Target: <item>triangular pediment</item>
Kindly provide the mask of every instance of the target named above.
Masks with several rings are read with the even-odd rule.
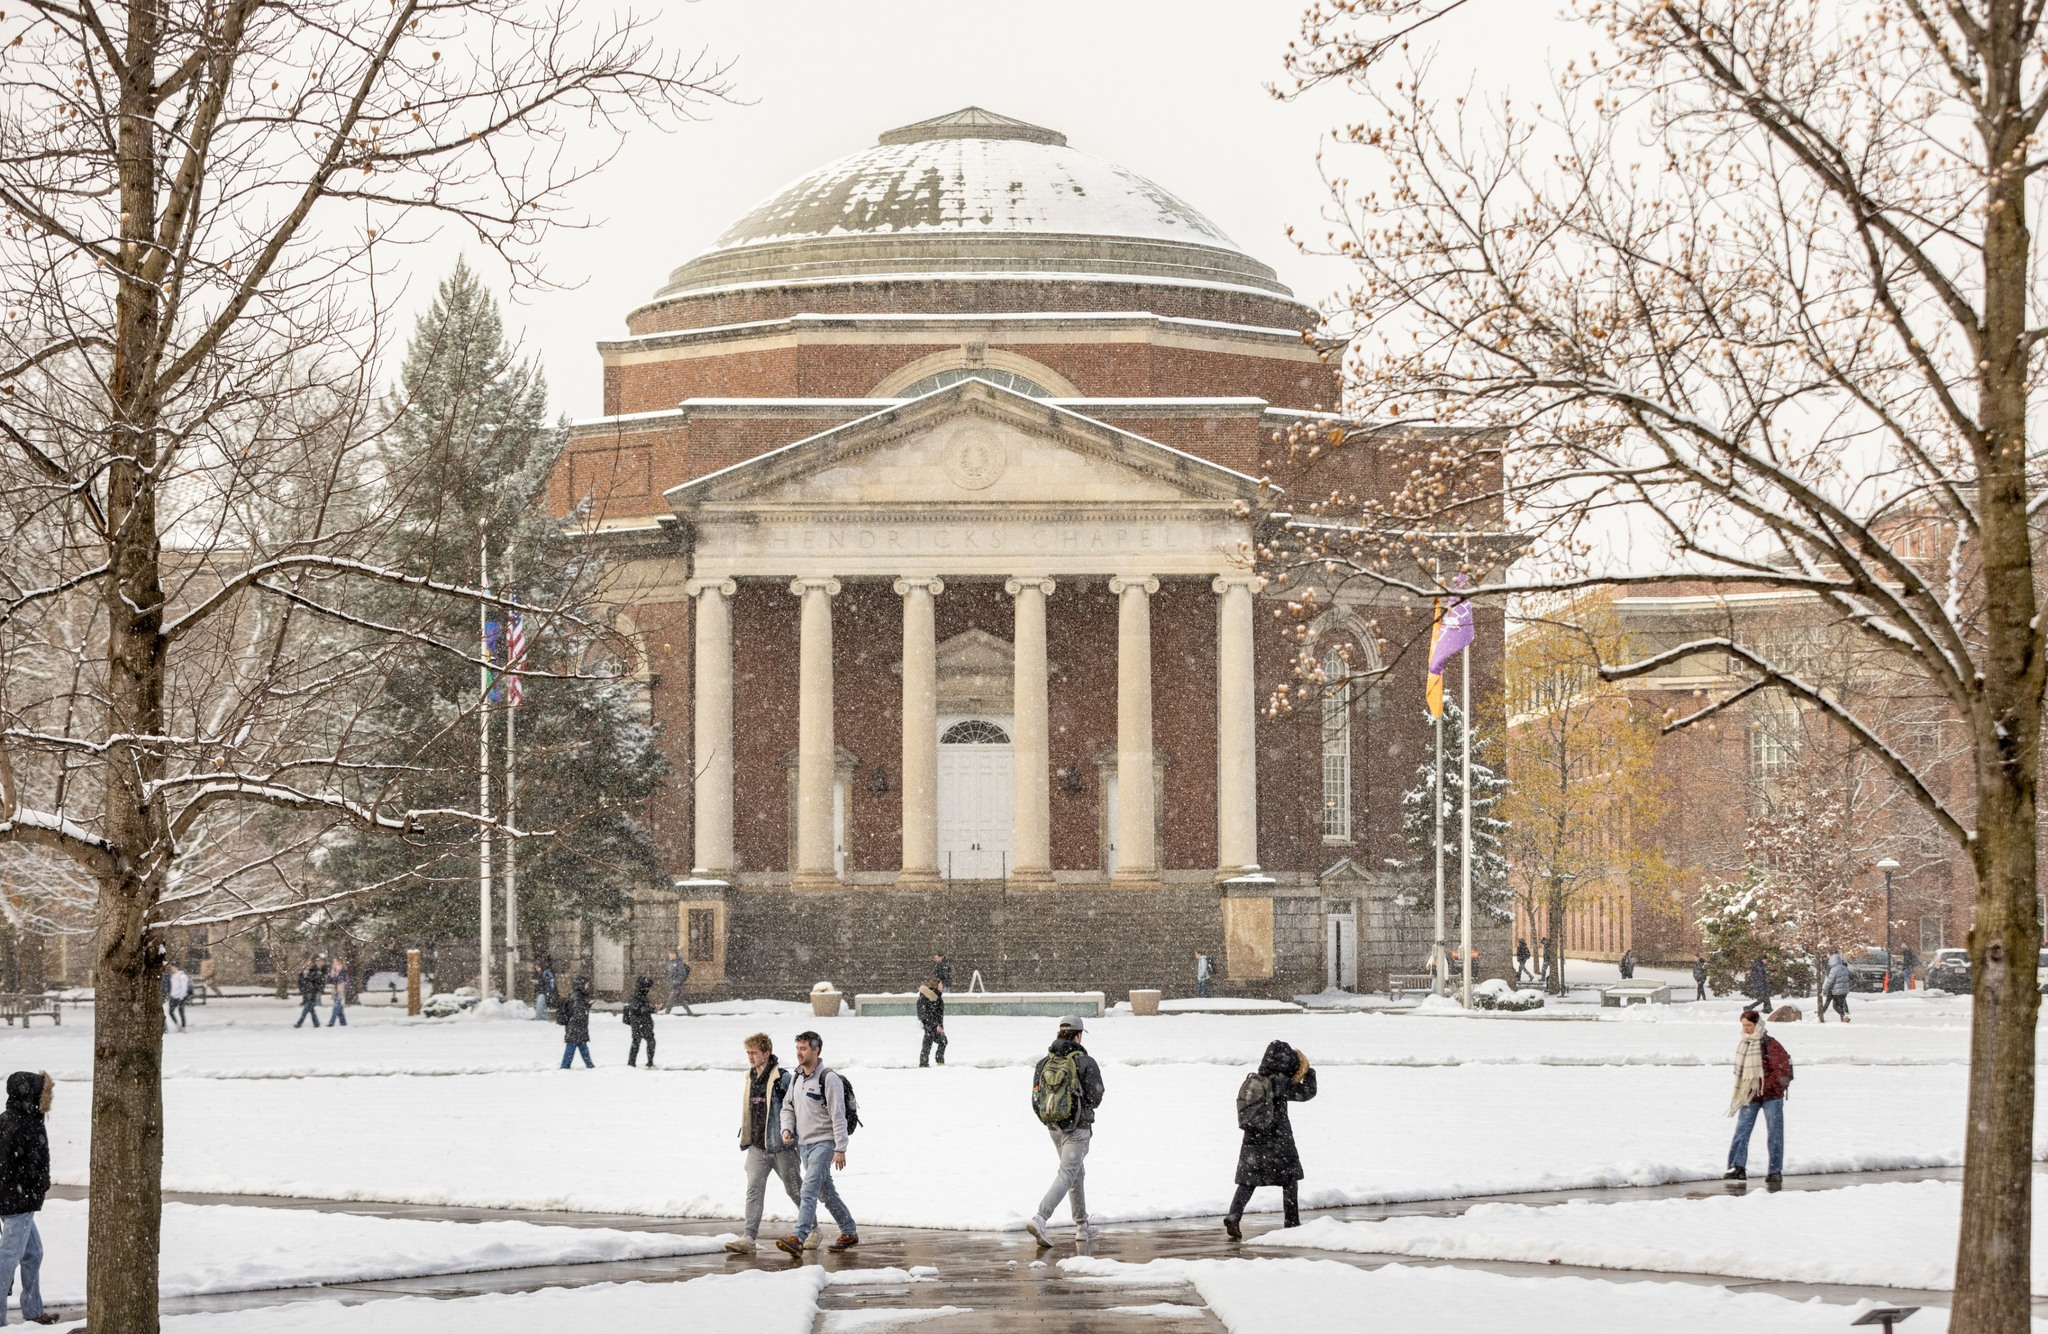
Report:
[[[666,496],[677,513],[686,516],[704,509],[1061,505],[1097,503],[1155,506],[1263,504],[1257,479],[1045,402],[978,380],[966,380],[671,489]]]

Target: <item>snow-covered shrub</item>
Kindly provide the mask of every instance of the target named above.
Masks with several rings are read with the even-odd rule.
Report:
[[[1545,1002],[1541,992],[1533,990],[1518,990],[1504,979],[1494,978],[1475,985],[1472,996],[1474,1008],[1488,1010],[1522,1012],[1541,1009]]]

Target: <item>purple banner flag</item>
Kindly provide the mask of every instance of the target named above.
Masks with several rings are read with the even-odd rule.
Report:
[[[1474,613],[1470,598],[1458,598],[1447,605],[1443,613],[1440,632],[1436,638],[1429,662],[1430,675],[1440,675],[1449,661],[1473,642],[1475,635]]]

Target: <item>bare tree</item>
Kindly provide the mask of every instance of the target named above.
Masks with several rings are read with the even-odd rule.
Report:
[[[2048,643],[2041,625],[2036,546],[2043,477],[2027,424],[2047,333],[2029,217],[2044,162],[2038,137],[2048,98],[2041,0],[1582,0],[1593,53],[1560,71],[1553,101],[1526,111],[1500,98],[1483,112],[1462,82],[1444,99],[1416,41],[1466,0],[1318,0],[1288,58],[1297,85],[1348,83],[1371,104],[1338,138],[1371,156],[1383,189],[1341,193],[1330,240],[1360,271],[1340,320],[1354,329],[1354,409],[1376,421],[1498,427],[1517,442],[1502,482],[1513,517],[1540,539],[1537,583],[1556,588],[1631,581],[1648,562],[1708,583],[1812,592],[1839,632],[1891,657],[1939,701],[1967,745],[1968,790],[1952,795],[1879,723],[1740,636],[1712,636],[1602,669],[1615,680],[1648,674],[1676,656],[1713,649],[1748,662],[1754,677],[1670,724],[1684,727],[1763,691],[1792,697],[1851,736],[1954,842],[1975,872],[1974,1001],[1963,1216],[1952,1327],[1962,1334],[2021,1331],[2028,1319],[2035,1074],[2038,778]],[[1425,595],[1439,590],[1401,575],[1373,544],[1331,534],[1441,531],[1461,461],[1448,456],[1414,474],[1389,502],[1334,503],[1348,521],[1296,539],[1295,556]],[[1905,512],[1932,517],[1949,548],[1931,567],[1908,558],[1891,522]],[[1625,526],[1635,558],[1615,556]],[[1495,578],[1480,593],[1527,584]]]
[[[365,749],[389,646],[419,642],[415,628],[348,615],[348,589],[370,580],[456,600],[483,596],[460,576],[373,564],[381,479],[362,451],[380,321],[369,284],[403,241],[440,222],[460,228],[526,278],[538,278],[535,245],[564,208],[563,189],[602,165],[625,121],[683,116],[724,90],[719,70],[660,54],[637,18],[583,18],[568,0],[27,0],[0,19],[0,485],[14,523],[0,537],[0,654],[8,672],[0,730],[0,842],[67,859],[94,882],[96,1003],[87,1299],[95,1328],[155,1330],[162,1137],[157,935],[170,922],[263,911],[319,830],[340,823],[409,838],[444,822],[489,820],[489,812],[409,810],[388,797],[405,757]],[[238,866],[231,830],[255,808],[301,821],[283,847]],[[217,873],[195,877],[180,855],[203,845],[223,849]],[[423,856],[443,856],[446,839],[425,838]]]

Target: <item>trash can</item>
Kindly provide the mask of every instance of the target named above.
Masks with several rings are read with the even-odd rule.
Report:
[[[1128,993],[1133,1016],[1154,1016],[1158,1014],[1163,992],[1158,989],[1136,989]]]

